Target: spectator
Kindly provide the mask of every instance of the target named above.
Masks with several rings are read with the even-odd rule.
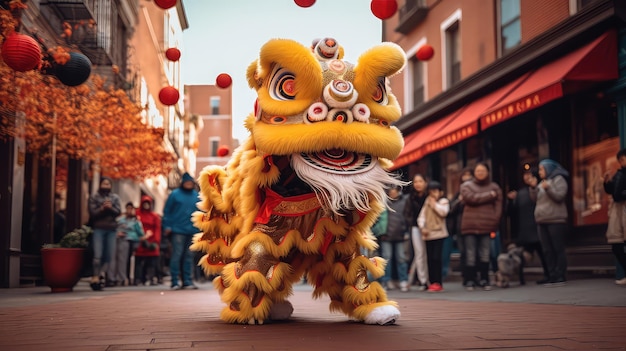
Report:
[[[465,261],[465,251],[463,247],[463,239],[461,235],[461,222],[463,210],[462,196],[460,196],[460,191],[457,192],[450,201],[450,210],[446,219],[446,224],[449,235],[444,241],[443,257],[442,264],[442,278],[445,279],[448,275],[450,263],[450,257],[455,243],[460,255],[459,264],[462,273]],[[459,186],[465,182],[471,180],[473,177],[471,168],[464,168],[461,173]],[[465,280],[462,285],[465,285]]]
[[[101,177],[98,191],[91,196],[88,201],[89,223],[93,230],[92,238],[93,252],[92,268],[93,272],[90,284],[92,290],[102,290],[105,283],[105,273],[113,256],[115,247],[117,224],[116,219],[121,213],[121,206],[119,196],[111,192],[112,182],[110,178]]]
[[[132,202],[128,202],[125,207],[125,214],[117,219],[118,227],[117,226],[116,244],[115,259],[109,267],[108,272],[107,286],[129,285],[128,267],[130,256],[136,248],[139,241],[144,235],[144,230],[141,222],[137,219],[135,207]]]
[[[548,285],[563,285],[566,281],[567,263],[565,251],[565,237],[568,230],[568,213],[566,202],[568,191],[568,186],[566,178],[570,175],[562,166],[552,159],[544,159],[539,164],[538,172],[541,182],[531,181],[530,195],[536,204],[534,213],[538,228],[538,232],[546,263],[548,274]]]
[[[388,210],[385,208],[381,213],[374,224],[371,229],[372,233],[376,238],[377,240],[383,235],[384,235],[387,229],[388,221]],[[373,251],[369,251],[363,248],[362,250],[362,254],[368,256],[366,257],[371,257],[376,256],[380,254],[380,248]]]
[[[172,255],[170,261],[171,289],[176,290],[188,288],[197,289],[193,282],[193,254],[189,248],[192,242],[193,235],[197,233],[198,229],[194,227],[191,218],[192,214],[197,210],[196,204],[199,200],[195,182],[192,176],[186,172],[183,175],[180,187],[172,191],[167,200],[164,207],[163,226],[165,235],[170,236],[170,240],[172,245]],[[182,288],[179,284],[179,279],[182,279]]]
[[[536,282],[539,284],[544,284],[549,280],[549,276],[538,234],[538,230],[534,215],[535,205],[530,196],[530,188],[531,184],[537,184],[538,178],[538,172],[534,169],[529,168],[523,171],[523,179],[524,185],[517,190],[510,191],[507,195],[508,202],[507,211],[511,217],[517,232],[517,245],[523,247],[524,251],[532,254],[536,253],[540,260],[543,271],[543,278]]]
[[[445,238],[449,236],[447,229],[445,220],[450,208],[448,199],[443,196],[443,190],[441,184],[435,180],[428,183],[428,196],[417,219],[417,223],[421,234],[426,246],[429,283],[428,292],[439,292],[443,291],[442,282],[442,265],[443,243]]]
[[[138,217],[144,228],[145,234],[135,252],[136,261],[135,276],[137,284],[144,284],[148,283],[151,285],[158,284],[162,284],[162,278],[158,274],[158,269],[160,253],[161,237],[161,217],[153,211],[153,199],[147,195],[141,196],[141,205],[139,209]]]
[[[497,231],[502,213],[502,192],[498,184],[490,180],[488,164],[480,162],[474,166],[474,179],[466,182],[461,185],[460,191],[464,205],[461,226],[461,233],[463,237],[466,254],[465,268],[463,272],[466,290],[474,290],[475,285],[486,290],[491,290],[491,285],[489,275],[490,251],[490,239],[491,233]],[[480,276],[479,280],[475,282],[477,271]]]
[[[406,196],[402,196],[399,188],[393,187],[388,190],[389,200],[387,215],[387,228],[385,234],[380,237],[382,257],[387,260],[384,277],[382,279],[383,286],[387,287],[389,290],[393,290],[395,286],[392,281],[392,266],[397,267],[398,278],[400,282],[400,291],[405,292],[409,291],[408,276],[408,262],[405,250],[405,242],[407,242],[409,237],[408,232],[408,226],[404,217],[402,211],[406,205],[408,199]]]
[[[404,210],[404,214],[407,222],[411,227],[410,235],[411,237],[409,248],[412,252],[412,258],[408,278],[409,285],[412,285],[416,274],[419,282],[418,290],[423,291],[427,289],[428,283],[428,271],[425,244],[417,226],[417,218],[421,210],[427,196],[427,180],[422,174],[416,174],[413,179],[413,186],[410,191],[409,198]]]
[[[608,244],[610,244],[617,263],[623,272],[626,268],[626,254],[624,250],[626,238],[626,149],[621,149],[616,156],[620,167],[611,179],[608,173],[604,175],[604,191],[612,196],[612,203],[609,209],[609,220],[606,235]],[[615,279],[615,283],[619,285],[626,285],[626,278]]]

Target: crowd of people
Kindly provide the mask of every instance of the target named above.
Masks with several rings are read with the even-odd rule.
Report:
[[[382,212],[372,230],[379,243],[379,252],[361,252],[367,256],[380,255],[388,262],[383,276],[379,279],[385,289],[407,292],[413,284],[421,291],[440,292],[444,290],[443,282],[450,273],[450,259],[454,246],[458,250],[462,284],[466,290],[491,290],[493,284],[506,288],[515,274],[524,285],[523,267],[535,254],[541,264],[543,276],[536,284],[559,286],[567,282],[567,259],[565,249],[568,231],[568,171],[553,159],[543,159],[536,168],[527,167],[523,171],[523,186],[504,195],[499,185],[492,181],[488,164],[481,162],[461,172],[460,185],[452,199],[445,198],[442,183],[417,173],[413,178],[407,195],[399,187],[388,188],[388,208]],[[93,255],[91,289],[100,290],[107,286],[147,285],[161,285],[165,276],[171,276],[171,290],[196,289],[194,261],[198,258],[188,249],[197,230],[191,222],[191,214],[196,211],[198,195],[193,177],[185,172],[180,186],[169,195],[165,204],[162,218],[155,212],[153,198],[142,195],[138,209],[129,201],[122,212],[119,196],[111,191],[112,181],[105,177],[101,178],[98,191],[90,197],[88,205],[90,217],[89,224],[93,229],[91,245]],[[626,269],[626,148],[616,154],[621,168],[614,174],[604,175],[604,191],[612,197],[606,236],[619,267]],[[494,242],[500,240],[498,233],[504,215],[510,216],[517,235],[513,242],[507,243],[505,252],[500,253]],[[626,286],[626,277],[614,282]]]
[[[423,174],[414,175],[408,194],[402,194],[402,188],[389,188],[389,207],[382,214],[372,229],[379,242],[381,252],[369,254],[380,254],[388,263],[383,277],[379,280],[387,290],[399,288],[404,293],[414,284],[419,291],[443,292],[443,282],[450,272],[450,259],[454,246],[458,250],[462,284],[466,290],[491,290],[493,285],[508,287],[511,280],[516,277],[521,284],[525,284],[523,269],[533,257],[537,257],[541,265],[542,277],[535,282],[542,285],[561,286],[567,282],[567,260],[565,248],[569,226],[567,203],[569,172],[555,160],[544,159],[534,168],[527,165],[522,174],[523,186],[504,195],[499,185],[492,181],[488,164],[480,162],[462,171],[459,188],[452,198],[447,199],[439,181],[427,179]],[[604,178],[604,190],[613,197],[606,236],[621,269],[626,268],[625,242],[626,235],[626,149],[618,151],[617,158],[621,168],[614,175],[606,174]],[[513,241],[506,244],[502,253],[495,242],[500,240],[499,232],[504,216],[509,216],[516,235]],[[626,278],[616,280],[615,284],[626,285]]]
[[[198,199],[198,193],[194,179],[190,174],[184,173],[180,187],[169,194],[164,207],[162,217],[154,211],[154,199],[147,195],[142,195],[138,209],[132,201],[125,204],[125,211],[122,213],[119,195],[112,192],[112,180],[106,177],[101,178],[97,192],[90,197],[88,202],[89,224],[94,231],[90,241],[92,255],[92,277],[90,283],[91,288],[96,291],[101,290],[106,287],[140,285],[159,285],[164,283],[164,277],[171,276],[171,290],[188,289],[198,289],[193,281],[194,257],[189,248],[193,236],[197,231],[191,221],[191,214],[195,212]]]

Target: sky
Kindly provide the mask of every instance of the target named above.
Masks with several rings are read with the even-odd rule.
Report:
[[[181,72],[184,85],[214,85],[216,76],[221,73],[227,73],[233,78],[233,137],[242,142],[247,138],[248,132],[243,125],[245,119],[252,110],[257,95],[248,86],[245,76],[247,66],[257,58],[261,46],[271,39],[278,38],[292,39],[308,47],[315,38],[334,37],[345,50],[345,60],[354,63],[361,53],[381,42],[382,22],[371,13],[370,0],[316,0],[312,7],[304,8],[300,7],[292,0],[183,0],[189,26],[183,33],[183,44],[181,60]]]

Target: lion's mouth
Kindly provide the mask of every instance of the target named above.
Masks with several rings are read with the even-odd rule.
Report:
[[[342,174],[346,175],[351,174],[357,174],[366,172],[374,167],[375,163],[371,155],[348,151],[341,149],[331,149],[312,153],[301,153],[293,156],[300,158],[307,164],[316,169],[329,173]]]

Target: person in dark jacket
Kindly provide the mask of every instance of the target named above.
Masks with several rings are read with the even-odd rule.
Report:
[[[408,226],[402,212],[407,203],[408,197],[402,195],[399,188],[392,187],[388,190],[389,200],[387,212],[387,226],[385,234],[379,237],[381,248],[382,257],[387,261],[385,268],[385,274],[381,280],[383,286],[391,290],[395,288],[391,280],[392,276],[392,265],[395,265],[400,283],[400,288],[403,293],[409,291],[408,276],[408,262],[405,250],[405,242],[409,240]]]
[[[538,173],[541,179],[538,185],[531,181],[530,196],[536,204],[534,213],[538,228],[538,232],[547,266],[549,281],[545,284],[554,285],[564,285],[566,280],[567,264],[565,249],[565,242],[568,229],[568,211],[566,203],[568,188],[567,178],[570,174],[559,163],[550,159],[540,160]]]
[[[503,197],[499,185],[490,180],[488,164],[480,162],[476,164],[473,173],[475,178],[462,184],[460,190],[464,206],[461,224],[461,231],[464,241],[466,253],[466,258],[464,274],[465,285],[467,290],[473,290],[476,284],[485,290],[491,290],[491,284],[489,278],[490,248],[490,241],[491,233],[495,233],[499,228],[502,211]],[[480,276],[478,282],[474,282],[477,270]]]
[[[93,252],[92,268],[93,272],[90,285],[93,290],[102,290],[105,283],[105,273],[107,270],[109,262],[112,261],[116,244],[117,218],[121,213],[121,208],[120,199],[118,195],[111,192],[112,184],[112,179],[103,176],[100,180],[98,191],[89,198],[88,202],[89,220],[89,224],[93,230],[92,238]]]
[[[427,187],[428,181],[424,175],[416,174],[413,178],[412,186],[409,192],[409,197],[406,205],[403,211],[406,221],[410,227],[410,233],[411,239],[407,246],[409,252],[408,257],[411,263],[409,269],[408,282],[411,286],[416,276],[419,281],[418,290],[423,291],[427,289],[429,281],[425,243],[417,225],[417,218],[421,210],[428,195]]]
[[[171,289],[176,290],[183,288],[197,289],[193,282],[192,272],[193,272],[193,255],[189,248],[192,243],[193,235],[200,231],[193,225],[191,218],[192,215],[197,209],[196,205],[199,200],[199,194],[195,187],[195,182],[192,176],[188,173],[184,173],[180,187],[172,191],[167,200],[164,207],[162,223],[165,235],[170,236],[170,240],[172,245],[172,253],[170,261]],[[182,288],[179,284],[179,279],[182,279]]]
[[[611,195],[613,201],[612,202],[609,209],[609,217],[608,226],[606,234],[608,244],[610,244],[614,255],[621,268],[626,270],[626,254],[624,250],[626,239],[626,149],[621,149],[616,156],[620,167],[611,179],[608,173],[604,175],[604,189],[606,193]],[[626,277],[615,281],[617,285],[626,285]]]
[[[450,210],[446,219],[446,224],[449,234],[449,236],[444,240],[442,269],[442,278],[445,279],[448,274],[450,262],[450,257],[455,243],[460,255],[459,265],[462,273],[464,268],[465,260],[465,251],[463,245],[463,239],[461,235],[461,224],[463,209],[462,197],[460,195],[460,191],[457,192],[450,201]],[[473,172],[472,168],[465,168],[461,171],[459,189],[461,184],[472,179],[473,177]],[[466,281],[464,281],[462,285],[466,285]]]

